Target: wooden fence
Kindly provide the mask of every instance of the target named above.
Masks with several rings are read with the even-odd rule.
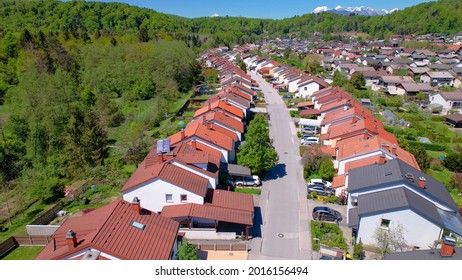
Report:
[[[46,225],[53,221],[59,211],[63,208],[63,204],[60,202],[54,206],[46,212],[30,223],[32,225]]]
[[[14,249],[19,246],[19,245],[14,237],[11,237],[4,241],[5,242],[0,243],[0,259],[1,259]]]
[[[247,244],[243,243],[238,243],[218,244],[214,244],[216,243],[210,244],[211,243],[203,244],[195,244],[190,241],[192,245],[193,245],[199,250],[228,251],[247,251]]]
[[[50,236],[14,236],[13,238],[15,239],[19,246],[44,246],[48,244],[52,239],[52,237]]]

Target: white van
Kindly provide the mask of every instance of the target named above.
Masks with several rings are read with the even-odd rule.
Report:
[[[332,183],[328,181],[321,179],[311,179],[309,183],[310,184],[321,184],[327,187],[332,187]]]

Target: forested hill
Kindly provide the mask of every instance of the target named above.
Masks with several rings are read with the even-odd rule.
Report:
[[[387,15],[370,17],[353,15],[347,16],[329,13],[311,14],[278,20],[231,17],[198,18],[190,19],[159,13],[153,10],[131,6],[126,4],[76,1],[62,2],[55,0],[41,0],[37,1],[17,0],[5,0],[0,3],[0,25],[3,30],[16,30],[20,28],[54,30],[73,32],[83,30],[91,34],[98,30],[117,32],[135,31],[144,28],[153,33],[165,32],[171,34],[179,33],[188,34],[213,34],[221,41],[234,42],[255,40],[259,36],[263,34],[272,35],[299,32],[306,34],[316,31],[326,33],[349,31],[365,32],[377,37],[383,37],[389,34],[408,34],[443,33],[454,34],[462,31],[462,2],[458,0],[446,0],[424,3]]]

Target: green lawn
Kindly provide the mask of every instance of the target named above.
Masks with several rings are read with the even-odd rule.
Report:
[[[428,169],[427,171],[427,175],[428,174],[445,185],[446,186],[448,185],[450,181],[453,174],[453,173],[445,169],[442,171],[438,171],[430,169]]]
[[[450,194],[453,199],[458,207],[462,207],[462,195],[459,195],[459,191],[456,189],[454,189],[450,191]]]
[[[443,151],[433,151],[427,150],[428,157],[429,155],[432,158],[438,158],[438,156],[442,155],[447,156],[447,153]]]
[[[235,190],[235,192],[241,193],[252,194],[260,195],[261,193],[261,189],[247,188],[242,188],[236,187]]]
[[[41,252],[44,247],[42,246],[20,246],[15,249],[2,259],[3,260],[32,260]]]

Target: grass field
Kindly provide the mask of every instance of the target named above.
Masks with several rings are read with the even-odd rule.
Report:
[[[242,188],[236,187],[235,190],[235,192],[241,193],[252,194],[260,195],[261,193],[261,189],[247,188]]]
[[[15,249],[2,259],[3,260],[32,260],[42,251],[44,247],[40,246],[20,246]]]

